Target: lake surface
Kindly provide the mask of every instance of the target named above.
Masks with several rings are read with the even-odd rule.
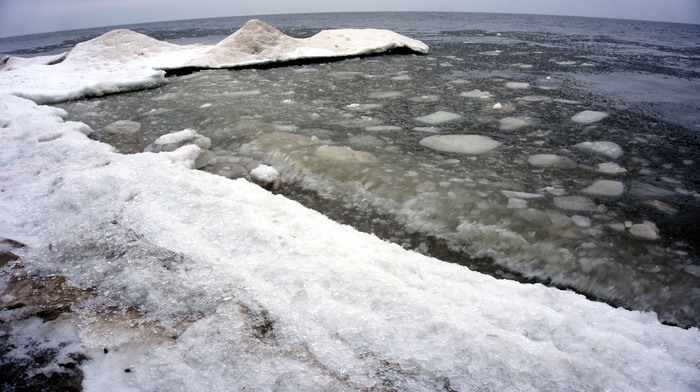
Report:
[[[500,277],[556,285],[615,305],[658,312],[660,320],[684,326],[700,324],[700,136],[700,26],[664,23],[547,16],[444,13],[356,13],[264,16],[259,18],[293,37],[307,37],[329,28],[386,28],[425,42],[432,48],[429,55],[388,55],[259,69],[209,70],[169,78],[170,83],[155,89],[60,104],[74,121],[83,121],[96,131],[93,136],[124,153],[139,153],[161,135],[190,128],[211,139],[215,159],[201,170],[231,178],[244,177],[261,162],[278,168],[287,187],[282,193],[336,219],[412,249]],[[128,28],[174,43],[215,43],[234,32],[249,18],[239,17],[133,25]],[[0,52],[24,55],[57,53],[112,29],[104,28],[0,39]]]

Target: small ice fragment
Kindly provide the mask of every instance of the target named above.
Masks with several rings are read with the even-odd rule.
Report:
[[[521,128],[530,125],[529,118],[525,117],[517,117],[519,118],[511,117],[506,117],[499,120],[500,125],[499,128],[501,130],[513,130]]]
[[[433,125],[436,125],[448,122],[459,120],[463,118],[462,116],[454,113],[443,111],[438,111],[431,114],[424,116],[416,118],[417,121]]]
[[[581,211],[591,211],[595,210],[595,205],[592,200],[586,197],[580,196],[563,196],[559,197],[554,197],[554,204],[558,207],[566,210]]]
[[[597,180],[592,184],[584,189],[583,188],[583,193],[606,196],[618,196],[624,193],[624,187],[623,183],[619,181],[605,180]]]
[[[584,142],[574,145],[576,148],[593,152],[600,154],[612,159],[616,159],[623,155],[623,152],[620,146],[613,142],[605,141],[597,141],[595,142]]]
[[[523,199],[517,198],[509,198],[508,201],[507,208],[512,209],[523,209],[527,208],[527,201]]]
[[[700,266],[698,265],[686,265],[684,268],[684,270],[688,273],[700,278]]]
[[[541,198],[545,196],[541,194],[523,192],[515,191],[501,190],[501,191],[506,197],[511,198],[530,199],[537,198]]]
[[[503,105],[502,107],[501,103],[497,103],[495,104],[494,104],[492,108],[496,110],[501,109],[502,109]]]
[[[390,99],[397,98],[403,95],[404,94],[400,91],[375,91],[369,95],[370,98],[379,99]]]
[[[645,203],[646,204],[652,206],[661,211],[664,212],[674,215],[678,213],[678,210],[670,205],[661,201],[657,200],[653,200]]]
[[[635,236],[643,239],[652,240],[657,240],[659,237],[659,230],[654,222],[648,221],[644,221],[643,223],[633,224],[629,229],[630,233]]]
[[[141,129],[141,124],[137,122],[128,120],[120,120],[107,125],[102,129],[106,132],[117,134],[132,134],[137,132]]]
[[[267,190],[272,191],[276,191],[282,189],[283,186],[280,173],[277,170],[270,166],[262,164],[258,166],[250,172],[250,177],[252,182],[262,187]]]
[[[469,98],[488,99],[492,97],[492,93],[491,95],[488,91],[482,91],[478,89],[474,89],[467,92],[464,92],[460,94],[461,96]]]
[[[330,161],[354,163],[371,163],[377,160],[375,156],[367,152],[354,150],[346,146],[332,146],[324,145],[319,147],[315,151],[315,155],[319,158]]]
[[[547,80],[551,80],[551,76],[547,76],[546,79]]]
[[[566,191],[564,189],[550,186],[544,188],[548,193],[557,196],[562,196],[566,195]]]
[[[530,84],[525,82],[507,82],[505,85],[506,88],[520,90],[524,89],[528,89],[530,86]]]
[[[208,149],[211,145],[211,141],[209,138],[199,134],[195,130],[189,129],[184,130],[163,135],[158,138],[152,143],[145,148],[144,152],[163,152],[174,151],[185,145],[193,144],[203,149]]]
[[[596,111],[585,110],[574,115],[571,119],[574,122],[586,124],[596,122],[608,117],[608,114],[604,112]]]
[[[580,227],[588,227],[592,224],[590,218],[584,216],[578,215],[572,215],[571,218],[575,225],[579,226]]]
[[[427,137],[421,140],[420,144],[426,147],[442,151],[470,154],[479,154],[487,152],[498,147],[501,143],[486,136],[478,135],[437,135]]]
[[[625,230],[626,228],[625,224],[618,222],[615,222],[607,224],[608,227],[616,231],[621,232]]]
[[[205,103],[201,105],[200,108],[207,108],[212,106],[212,104],[210,103]]]
[[[365,130],[371,132],[383,132],[396,131],[400,131],[402,128],[398,126],[384,125],[377,125],[375,126],[371,126],[365,127]]]
[[[528,163],[534,166],[541,167],[571,168],[576,166],[576,163],[572,160],[566,157],[561,156],[554,154],[536,154],[528,157]]]
[[[596,166],[598,166],[597,171],[600,172],[608,174],[617,174],[626,172],[628,171],[617,164],[612,162],[604,162],[606,163],[601,163]]]

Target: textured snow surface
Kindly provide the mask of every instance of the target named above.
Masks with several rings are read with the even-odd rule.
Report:
[[[164,70],[184,68],[227,68],[315,58],[345,57],[372,54],[402,48],[418,53],[428,53],[429,47],[423,43],[388,30],[372,29],[349,29],[325,30],[307,39],[298,39],[287,36],[268,24],[255,19],[247,22],[240,30],[213,46],[199,44],[182,46],[163,42],[130,30],[115,30],[93,39],[78,44],[67,54],[46,56],[29,59],[9,58],[4,64],[0,64],[0,93],[15,95],[28,98],[38,103],[51,103],[86,97],[147,88],[166,83]]]
[[[514,391],[552,390],[689,391],[700,389],[700,335],[696,328],[686,330],[659,324],[654,314],[616,309],[568,291],[496,279],[414,253],[336,223],[281,196],[272,194],[244,180],[231,180],[192,169],[198,147],[190,144],[172,152],[122,155],[86,136],[86,125],[61,120],[65,112],[8,95],[0,96],[2,128],[0,235],[28,244],[22,255],[25,268],[37,274],[66,276],[70,285],[94,289],[95,296],[68,316],[50,321],[53,333],[65,329],[90,359],[82,363],[85,390],[207,391],[214,390],[364,390],[387,387],[407,391],[461,390]],[[579,209],[590,201],[561,197],[561,203]],[[512,193],[514,207],[522,208],[528,194]],[[642,235],[651,236],[654,227],[647,223],[634,227]],[[51,340],[53,335],[37,327],[24,333],[46,334],[35,338]]]

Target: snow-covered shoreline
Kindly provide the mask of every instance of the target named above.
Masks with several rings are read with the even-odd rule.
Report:
[[[685,330],[660,324],[654,314],[616,309],[576,294],[547,287],[499,280],[409,251],[337,223],[282,196],[272,194],[244,180],[234,181],[192,169],[202,149],[192,144],[170,152],[123,155],[85,136],[92,131],[84,124],[64,121],[64,111],[10,95],[0,95],[0,128],[4,147],[0,160],[0,236],[28,245],[15,250],[23,269],[3,268],[2,290],[11,276],[62,276],[71,286],[91,292],[90,297],[45,323],[35,317],[21,318],[21,307],[2,311],[18,361],[38,348],[56,348],[58,359],[43,370],[49,373],[73,353],[83,354],[84,390],[364,390],[387,387],[402,390],[659,390],[691,391],[700,388],[700,335],[697,328]],[[15,299],[7,292],[2,297],[4,307]]]

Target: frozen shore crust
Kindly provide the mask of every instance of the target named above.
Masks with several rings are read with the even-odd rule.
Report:
[[[364,390],[388,386],[401,390],[541,390],[692,391],[700,388],[700,335],[697,328],[687,330],[661,325],[654,314],[616,309],[576,294],[547,287],[500,280],[414,253],[334,222],[283,197],[273,195],[243,180],[234,181],[192,169],[200,148],[191,144],[171,152],[122,155],[84,135],[90,131],[85,124],[63,121],[66,112],[8,95],[0,95],[0,131],[3,139],[0,235],[29,245],[20,254],[26,269],[39,275],[64,275],[72,286],[95,289],[95,297],[42,327],[24,330],[49,347],[57,338],[70,339],[90,358],[82,364],[85,390],[310,390]],[[47,102],[112,89],[116,73],[129,88],[147,88],[141,77],[160,84],[163,73],[143,64],[143,74],[121,73],[125,63],[105,49],[99,70],[82,80],[76,76],[95,68],[74,59],[74,65],[50,74],[38,70],[61,65],[29,64],[23,77],[8,81],[8,71],[0,71],[2,91]],[[141,57],[163,59],[172,47],[155,43]],[[135,309],[130,317],[108,317],[108,309]],[[63,94],[50,89],[65,84]],[[112,87],[95,90],[95,83]],[[201,55],[205,48],[190,48]],[[81,81],[70,86],[69,77]]]

